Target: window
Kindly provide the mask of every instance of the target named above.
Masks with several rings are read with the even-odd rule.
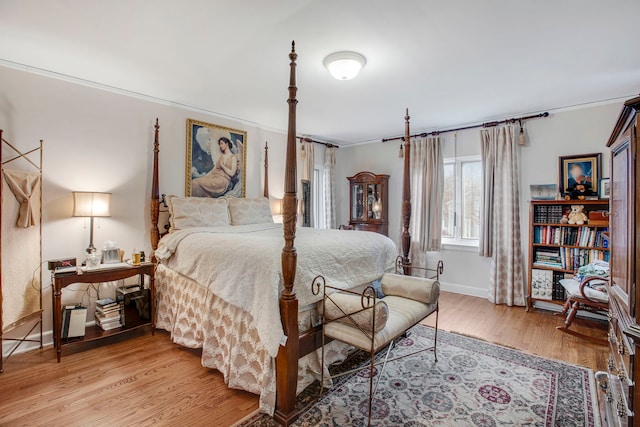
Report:
[[[479,156],[452,159],[445,159],[444,164],[443,222],[442,227],[443,244],[478,245],[480,229],[480,206],[482,194],[482,170]]]

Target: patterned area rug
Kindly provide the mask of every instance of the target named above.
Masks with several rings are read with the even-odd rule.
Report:
[[[588,369],[530,355],[514,350],[456,334],[438,331],[438,363],[434,361],[434,354],[429,351],[387,363],[374,402],[372,425],[383,426],[587,426],[600,427],[593,371]],[[368,389],[368,369],[336,380],[333,388],[317,401],[318,383],[314,384],[298,396],[298,403],[302,413],[295,426],[365,426],[367,421]],[[392,351],[391,358],[432,346],[434,329],[419,325],[409,331],[407,337],[400,340]],[[270,417],[260,414],[240,424],[242,426],[277,426]],[[362,354],[345,364],[363,363]]]

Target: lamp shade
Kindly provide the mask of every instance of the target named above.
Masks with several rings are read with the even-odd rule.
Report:
[[[354,52],[342,51],[344,52],[336,52],[329,55],[324,59],[323,64],[334,78],[340,80],[350,80],[357,76],[366,63],[366,58],[361,54]]]
[[[74,204],[73,217],[111,217],[110,207],[111,193],[93,192],[73,192],[74,200]]]

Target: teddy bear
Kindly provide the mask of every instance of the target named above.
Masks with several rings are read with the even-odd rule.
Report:
[[[568,224],[576,224],[580,225],[586,223],[588,218],[586,214],[583,212],[584,206],[582,205],[571,205],[571,211],[568,216]]]
[[[565,200],[584,200],[587,195],[592,195],[591,187],[589,185],[581,184],[575,184],[568,192],[565,196]]]

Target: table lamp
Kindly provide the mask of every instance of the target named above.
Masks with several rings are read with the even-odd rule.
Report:
[[[93,192],[73,192],[74,202],[74,206],[73,217],[90,217],[90,240],[88,248],[86,250],[87,253],[93,253],[96,249],[93,243],[94,217],[111,217],[110,208],[111,193]]]

